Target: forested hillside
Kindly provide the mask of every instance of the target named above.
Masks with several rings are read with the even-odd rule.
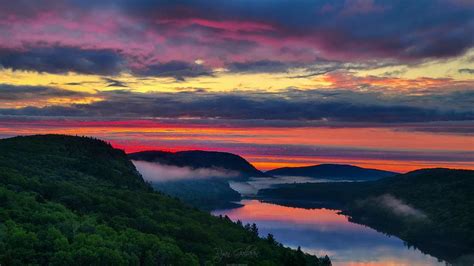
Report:
[[[181,151],[177,152],[155,151],[146,151],[129,154],[129,158],[133,160],[139,160],[158,163],[161,164],[182,167],[189,167],[194,169],[205,168],[215,168],[228,170],[237,172],[241,178],[256,177],[265,177],[269,176],[255,168],[255,167],[243,158],[235,154],[225,152],[205,151],[193,150],[195,151]]]
[[[225,217],[219,218],[186,206],[177,200],[154,191],[140,176],[123,151],[114,149],[105,142],[90,138],[55,135],[7,138],[0,142],[0,265],[36,265],[220,265],[228,263],[243,263],[251,265],[328,265],[329,259],[322,260],[282,246],[274,241],[272,237],[265,239],[258,238],[257,228],[234,223]]]
[[[128,154],[128,157],[135,162],[136,166],[142,173],[144,178],[150,182],[153,188],[164,193],[178,198],[190,205],[206,211],[223,208],[234,207],[239,205],[235,203],[241,200],[241,195],[229,186],[229,180],[247,180],[251,177],[263,177],[267,176],[243,158],[235,154],[223,152],[205,151],[181,151],[177,152],[155,151],[145,151]],[[177,172],[187,171],[189,175],[186,179],[181,178],[161,180],[153,175],[164,175],[162,168],[175,167],[172,171]],[[156,165],[155,167],[148,165],[148,168],[154,168],[145,172],[140,169],[140,162],[147,162]],[[207,176],[203,176],[203,172],[207,172]],[[222,176],[213,176],[213,174],[219,174]]]
[[[241,201],[241,195],[229,186],[228,180],[216,178],[215,179],[193,180],[186,180],[171,182],[154,182],[151,184],[153,188],[164,193],[178,198],[184,202],[190,205],[206,211],[209,211],[214,209],[229,208],[240,206],[237,202]]]

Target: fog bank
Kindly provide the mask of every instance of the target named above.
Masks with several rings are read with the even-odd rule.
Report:
[[[193,169],[189,167],[181,167],[166,165],[164,165],[157,163],[143,161],[139,161],[131,160],[137,169],[141,174],[146,181],[155,182],[165,182],[174,181],[203,179],[216,178],[230,178],[239,176],[238,172],[223,169],[215,168],[203,168]]]
[[[376,198],[377,201],[384,207],[388,209],[397,215],[411,218],[422,219],[426,219],[427,217],[422,211],[418,210],[389,194],[385,194]]]

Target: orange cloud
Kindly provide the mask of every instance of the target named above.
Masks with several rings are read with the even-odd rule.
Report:
[[[457,80],[450,78],[435,78],[423,77],[411,79],[396,77],[375,76],[371,75],[367,76],[357,76],[348,72],[333,72],[315,78],[315,81],[319,83],[328,84],[328,88],[360,89],[384,89],[398,91],[410,91],[433,90],[439,90],[440,92],[446,90],[454,90],[470,88],[474,87],[474,80]]]

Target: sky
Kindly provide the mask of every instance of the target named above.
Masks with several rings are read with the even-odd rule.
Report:
[[[327,163],[344,163],[403,172],[428,167],[474,168],[474,2],[469,0],[428,0],[408,1],[345,0],[325,1],[289,0],[170,1],[132,0],[74,0],[10,1],[0,0],[0,138],[22,135],[54,133],[93,136],[103,139],[128,152],[153,149],[172,151],[194,149],[225,151],[240,154],[261,169]]]

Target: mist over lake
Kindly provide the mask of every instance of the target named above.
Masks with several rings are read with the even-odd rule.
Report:
[[[351,182],[353,181],[341,179],[339,180],[335,180],[320,178],[315,178],[300,176],[275,176],[277,177],[265,178],[252,178],[248,181],[229,181],[230,187],[245,196],[255,196],[259,190],[272,187],[272,186],[280,184],[303,183],[312,183],[335,182]]]

